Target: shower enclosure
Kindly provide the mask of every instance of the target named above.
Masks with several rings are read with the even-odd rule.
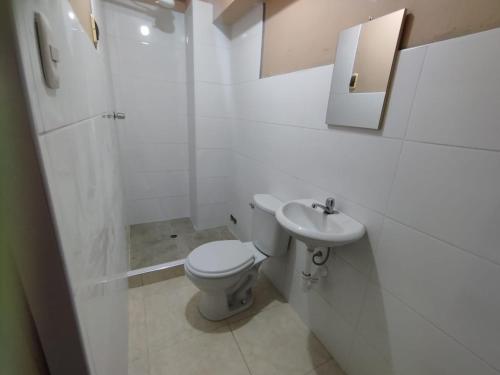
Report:
[[[134,275],[147,271],[179,265],[191,250],[206,242],[234,238],[225,224],[227,220],[228,180],[226,171],[212,175],[205,169],[200,177],[196,175],[196,165],[201,152],[203,162],[217,163],[213,156],[219,159],[226,156],[224,147],[207,147],[195,132],[196,121],[204,123],[208,120],[224,122],[223,118],[216,120],[204,115],[195,119],[194,96],[195,82],[193,31],[193,10],[178,5],[176,9],[170,9],[145,2],[129,0],[104,0],[104,31],[108,44],[112,85],[117,111],[124,113],[126,118],[118,120],[119,149],[125,199],[126,220],[129,227],[129,266]],[[196,204],[199,195],[203,201],[200,207]]]

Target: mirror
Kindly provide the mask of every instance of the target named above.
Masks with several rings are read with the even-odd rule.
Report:
[[[326,123],[331,125],[335,125],[376,129],[380,127],[385,101],[386,93],[390,80],[395,54],[398,48],[404,19],[406,14],[406,8],[387,15],[347,29],[340,33],[337,46],[336,61],[334,65]]]
[[[84,31],[88,36],[96,48],[99,36],[98,28],[93,14],[92,1],[90,0],[69,0],[74,13],[69,16],[73,18],[76,17],[80,23]]]

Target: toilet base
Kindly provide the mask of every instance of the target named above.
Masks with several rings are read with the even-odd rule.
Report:
[[[254,301],[254,297],[251,289],[247,292],[247,296],[244,300],[243,304],[241,300],[233,303],[228,303],[228,296],[222,292],[220,295],[208,294],[201,291],[201,297],[198,305],[198,309],[201,315],[208,320],[213,321],[218,321],[223,320],[239,313],[251,307]]]

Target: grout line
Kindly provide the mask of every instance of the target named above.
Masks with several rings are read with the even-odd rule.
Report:
[[[337,196],[337,197],[357,206],[378,214],[382,216],[386,216],[383,212],[373,208],[368,207],[361,203],[355,201],[351,199],[340,193],[334,191],[328,190],[324,187],[316,184],[310,181],[307,181],[297,176],[293,175],[270,163],[260,160],[248,155],[242,153],[238,151],[233,151],[234,153],[239,155],[245,158],[258,163],[264,165],[264,168],[272,168],[281,173],[291,178],[307,184],[328,194],[333,194]]]
[[[166,174],[177,173],[188,172],[191,170],[187,169],[167,169],[165,170],[152,170],[154,171],[133,170],[126,173],[135,174]]]
[[[500,267],[500,262],[488,258],[481,255],[479,255],[450,242],[429,233],[424,232],[410,225],[393,218],[387,211],[387,206],[384,212],[368,207],[363,204],[346,197],[342,194],[333,191],[329,191],[324,187],[317,185],[314,183],[293,175],[286,171],[284,171],[277,167],[241,153],[237,151],[232,151],[236,154],[260,164],[264,164],[266,169],[270,167],[289,177],[297,180],[321,190],[326,193],[331,193],[344,200],[350,203],[380,215],[382,216],[384,221],[387,219],[394,221],[419,233],[435,239],[451,246],[454,248],[474,256],[480,259],[494,264]],[[382,231],[381,231],[376,243],[372,249],[376,251],[382,235]]]
[[[367,280],[363,294],[362,301],[357,319],[355,324],[353,328],[353,333],[349,344],[349,348],[347,356],[347,366],[351,367],[350,366],[353,356],[354,349],[357,336],[362,336],[359,332],[361,320],[364,311],[366,306],[366,300],[368,292],[371,282],[371,271],[370,274],[367,279]],[[375,265],[372,268],[372,272],[375,267]]]
[[[380,290],[388,294],[393,298],[400,302],[404,306],[410,310],[418,316],[423,320],[443,334],[445,336],[449,338],[476,358],[481,362],[482,362],[488,367],[497,372],[500,371],[500,368],[496,368],[480,355],[475,352],[453,336],[441,328],[435,323],[429,319],[424,315],[411,306],[406,302],[398,296],[394,294],[380,284],[377,284],[373,282],[368,282]],[[365,341],[369,340],[363,335],[360,335]],[[376,351],[381,354],[377,349]],[[373,348],[371,344],[369,345]]]
[[[260,120],[239,118],[234,117],[233,120],[238,121],[263,125],[267,125],[303,129],[312,131],[329,132],[336,130],[344,133],[345,134],[353,134],[377,138],[392,140],[397,140],[405,142],[427,144],[439,146],[463,149],[485,151],[500,153],[500,149],[491,148],[485,147],[469,146],[445,143],[413,139],[407,138],[409,126],[408,122],[405,131],[405,135],[402,137],[392,137],[384,135],[380,133],[370,133],[362,130],[358,131],[360,129],[353,129],[334,127],[323,128],[311,127],[301,125],[272,122]],[[407,121],[409,122],[410,116]],[[247,125],[246,127],[252,127]],[[236,125],[238,127],[242,126]]]
[[[44,136],[67,128],[72,126],[76,126],[86,122],[94,119],[99,118],[104,114],[108,113],[106,112],[99,112],[99,113],[76,121],[65,124],[56,128],[40,132],[38,132],[38,136]]]
[[[152,266],[134,269],[127,272],[127,277],[137,276],[157,271],[167,270],[168,269],[184,265],[185,259],[181,259],[179,260],[173,261],[159,264]]]
[[[393,137],[387,136],[377,132],[379,130],[372,130],[357,128],[353,128],[330,125],[322,124],[322,125],[326,126],[325,128],[313,127],[301,125],[285,123],[280,123],[276,122],[242,118],[234,117],[232,119],[236,121],[248,122],[268,125],[284,127],[297,128],[309,130],[313,131],[328,132],[336,131],[344,133],[360,135],[369,136],[377,138],[399,140],[403,140],[403,137]]]
[[[309,371],[308,371],[303,375],[313,375],[315,370],[316,370],[331,361],[337,362],[335,360],[335,359],[331,353],[329,353],[329,352],[320,340],[316,336],[312,331],[310,331],[314,336],[323,346],[325,350],[329,355],[330,357],[326,359],[322,362],[317,365],[313,365],[313,369]]]
[[[151,356],[149,342],[149,327],[146,308],[146,304],[144,298],[144,296],[141,292],[142,296],[142,301],[144,310],[145,328],[146,329],[145,336],[145,344],[146,348],[147,366],[148,372],[150,375],[151,371]]]
[[[490,259],[478,254],[472,252],[459,246],[438,237],[429,233],[424,232],[408,224],[402,222],[388,215],[385,215],[384,220],[384,227],[386,220],[390,220],[396,223],[412,230],[420,234],[431,238],[438,241],[446,244],[453,248],[462,252],[470,255],[488,263],[490,263],[500,268],[500,262]]]
[[[411,106],[406,119],[406,124],[404,136],[401,138],[403,141],[400,146],[399,154],[393,175],[388,194],[387,199],[384,205],[384,214],[386,214],[388,210],[392,195],[393,195],[395,183],[397,178],[398,172],[400,168],[401,164],[401,159],[403,154],[404,146],[404,141],[407,135],[414,108],[414,105],[420,83],[421,77],[427,58],[427,54],[428,50],[425,46],[424,57],[421,64],[418,75],[417,79],[417,83],[414,90],[411,102]],[[377,248],[381,235],[377,240],[377,244],[375,244],[375,248]]]
[[[234,332],[230,325],[228,325],[229,328],[234,341],[241,355],[249,374],[252,375],[249,365],[245,356],[234,333]]]
[[[424,55],[419,71],[417,79],[417,83],[412,97],[410,110],[406,119],[406,124],[405,133],[402,139],[406,139],[409,130],[410,124],[410,120],[411,120],[414,109],[415,101],[421,83],[421,79],[424,68],[425,67],[428,56],[428,47],[426,46],[422,48],[424,48]]]
[[[488,148],[477,147],[460,145],[449,144],[436,142],[419,140],[411,139],[405,139],[404,141],[405,143],[424,144],[443,147],[461,149],[477,151],[491,152],[496,153],[500,153],[500,149]]]
[[[144,146],[153,145],[188,145],[189,143],[188,141],[184,142],[172,142],[154,141],[141,141],[133,143],[135,145],[129,148],[133,148],[137,147],[136,145]]]
[[[181,198],[190,196],[187,194],[182,194],[184,195],[173,195],[159,196],[153,195],[155,196],[150,196],[138,198],[125,198],[124,202],[131,202],[144,200],[155,199],[174,198]],[[145,223],[141,223],[139,224],[143,224]]]

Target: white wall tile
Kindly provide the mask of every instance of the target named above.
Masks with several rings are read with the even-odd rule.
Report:
[[[349,361],[346,371],[349,375],[393,375],[394,373],[391,363],[383,356],[375,350],[369,345],[365,343],[362,337],[358,336],[353,344]]]
[[[237,117],[242,119],[318,128],[327,129],[325,122],[332,71],[332,65],[310,69],[272,77],[239,85],[236,92],[235,105],[237,112]]]
[[[129,225],[151,222],[161,221],[163,216],[161,210],[158,198],[142,198],[144,199],[130,200],[126,202],[127,206],[127,221]]]
[[[156,198],[164,196],[170,197],[186,195],[189,187],[189,182],[188,171],[180,171],[178,172],[132,172],[126,173],[125,178],[126,196],[128,200],[131,200],[145,198]]]
[[[497,374],[497,372],[453,339],[425,320],[422,317],[386,292],[382,291],[375,286],[371,286],[368,291],[363,315],[360,322],[359,331],[368,344],[385,357],[386,361],[391,364],[394,373],[401,374],[416,375],[427,374],[431,375],[456,374]]]
[[[142,42],[126,39],[122,37],[113,36],[109,36],[110,54],[111,69],[114,74],[120,74],[131,78],[146,79],[155,81],[186,82],[186,55],[184,44],[174,43],[168,44],[166,43]]]
[[[356,242],[336,248],[336,254],[354,267],[358,271],[365,275],[370,275],[374,264],[374,257],[373,253],[375,249],[382,231],[384,216],[381,214],[354,203],[342,197],[336,199],[336,207],[341,211],[355,219],[364,225],[366,230],[365,237]]]
[[[231,181],[229,177],[209,177],[207,178],[199,178],[197,182],[198,190],[198,200],[199,204],[209,204],[229,202],[231,199]]]
[[[174,197],[164,197],[159,199],[160,207],[162,212],[162,216],[161,220],[170,220],[176,218],[181,218],[188,217],[190,212],[189,199],[187,195],[182,196]]]
[[[110,44],[110,61],[116,101],[116,111],[126,113],[126,119],[119,122],[119,129],[122,165],[126,175],[124,181],[128,201],[127,208],[138,211],[128,214],[132,224],[139,223],[142,218],[147,221],[164,220],[173,217],[179,217],[177,212],[184,213],[189,210],[189,202],[181,198],[174,205],[165,198],[188,194],[187,170],[188,166],[188,141],[185,23],[183,14],[152,5],[140,4],[127,0],[106,4],[106,36]],[[149,27],[150,35],[142,35],[140,31],[141,26]],[[180,173],[166,173],[180,170]],[[179,207],[183,203],[185,207]]]
[[[144,144],[155,143],[171,144],[188,143],[187,116],[166,116],[168,117],[150,115],[144,118],[138,113],[134,111],[126,111],[126,119],[119,122],[120,126],[119,130],[122,137],[122,147]],[[143,147],[147,147],[145,144]]]
[[[194,66],[195,79],[202,82],[208,82],[224,84],[231,84],[231,71],[230,50],[225,47],[220,47],[209,44],[204,44],[195,42],[194,47],[194,57],[197,62]]]
[[[500,77],[497,62],[500,58],[500,29],[493,30],[432,44],[428,47],[428,51],[418,88],[408,133],[410,139],[439,143],[500,150],[500,127],[498,126],[500,94]]]
[[[62,126],[92,117],[107,110],[111,104],[110,100],[106,65],[107,61],[106,50],[102,46],[96,50],[77,20],[68,17],[71,7],[68,1],[32,1],[18,2],[15,9],[16,15],[16,25],[22,40],[21,50],[23,61],[23,72],[32,90],[28,91],[30,99],[39,116],[35,125],[38,132],[53,130]],[[57,90],[46,88],[39,60],[39,54],[33,16],[36,11],[40,12],[46,16],[51,26],[55,45],[59,49],[60,59],[57,69],[60,80],[60,86]]]
[[[232,126],[233,120],[231,119],[208,117],[196,117],[196,145],[200,148],[223,148],[227,149],[231,147],[232,141]]]
[[[328,277],[321,279],[316,290],[344,320],[352,326],[355,326],[359,317],[361,310],[364,296],[368,281],[367,276],[362,274],[355,269],[341,258],[332,253],[331,258],[327,265],[328,273]]]
[[[183,196],[151,198],[144,198],[136,200],[131,200],[127,201],[128,208],[127,213],[128,217],[128,221],[130,225],[150,222],[154,222],[174,219],[177,218],[189,217],[189,212],[190,208],[188,195]]]
[[[480,36],[470,38],[466,49],[462,42],[447,41],[401,51],[397,63],[383,127],[379,132],[325,126],[325,118],[332,68],[328,66],[257,80],[255,63],[233,65],[232,93],[234,100],[233,146],[235,199],[230,210],[239,220],[233,228],[244,241],[251,239],[251,213],[247,203],[255,193],[268,192],[283,200],[309,196],[322,201],[327,196],[336,197],[338,208],[365,224],[368,234],[359,242],[336,249],[337,257],[343,267],[325,281],[329,288],[304,292],[297,277],[302,263],[301,243],[284,258],[267,260],[263,270],[337,359],[349,365],[343,367],[351,374],[495,374],[493,368],[478,357],[487,358],[494,365],[493,354],[496,348],[491,335],[472,335],[488,326],[495,332],[494,312],[500,304],[490,297],[492,285],[496,285],[495,274],[484,271],[498,267],[458,249],[453,250],[474,261],[474,265],[449,258],[443,266],[431,264],[437,249],[419,241],[422,250],[409,254],[411,243],[407,236],[397,241],[387,237],[387,228],[380,243],[386,212],[395,219],[498,263],[496,228],[500,226],[496,213],[498,164],[497,154],[402,142],[407,132],[411,139],[484,148],[497,148],[496,130],[491,125],[499,91],[495,79],[487,83],[485,92],[476,95],[476,77],[495,71],[494,62],[496,39],[490,36],[479,42]],[[249,30],[258,28],[257,18],[247,15],[233,27],[232,64],[260,54]],[[402,301],[372,285],[367,298],[359,297],[363,283],[358,281],[369,276],[375,264],[375,254],[379,255],[376,265],[384,273],[375,280],[399,296]],[[476,297],[476,307],[459,307],[466,299],[454,298],[459,287],[470,298]],[[362,312],[361,333],[354,336],[355,313]],[[477,290],[483,272],[489,286],[482,291]],[[473,116],[479,124],[475,127],[460,125]],[[458,272],[445,279],[451,266]],[[482,103],[476,104],[475,96],[484,98]],[[485,310],[484,323],[478,312]],[[466,91],[456,85],[464,85],[472,90]],[[436,53],[446,42],[451,45]],[[420,233],[423,238],[442,243]],[[398,228],[396,239],[404,234]],[[465,269],[474,270],[465,276]],[[434,286],[435,279],[443,282]]]
[[[287,257],[270,258],[263,266],[263,271],[274,283],[303,320],[323,343],[331,353],[335,353],[335,358],[343,367],[347,367],[350,348],[355,328],[340,315],[313,289],[307,287],[301,275],[305,262],[307,252],[303,244],[295,241]]]
[[[156,43],[161,43],[165,45],[182,47],[185,43],[184,32],[185,27],[184,14],[145,3],[138,4],[127,0],[110,1],[104,0],[103,4],[106,17],[104,27],[105,33],[111,36],[139,42]],[[148,36],[141,33],[141,26],[148,26],[150,33]]]
[[[353,326],[348,323],[334,310],[314,291],[305,292],[306,301],[303,307],[303,314],[302,318],[313,332],[322,342],[330,353],[335,353],[335,359],[343,368],[347,368],[350,349],[354,330]]]
[[[161,124],[173,119],[177,116],[183,116],[187,115],[187,100],[185,84],[181,83],[162,82],[157,80],[139,79],[121,75],[115,75],[113,81],[116,82],[115,91],[118,106],[122,112],[126,112],[129,120],[140,126],[142,121],[155,122]]]
[[[38,138],[41,147],[44,167],[48,181],[50,195],[56,218],[58,232],[61,239],[64,256],[78,317],[86,345],[85,349],[91,365],[96,374],[105,374],[109,371],[121,371],[126,361],[127,351],[114,350],[103,353],[101,343],[107,340],[126,341],[127,318],[121,320],[120,311],[126,311],[126,296],[123,292],[128,285],[118,285],[105,296],[114,303],[100,303],[102,296],[94,292],[97,286],[103,287],[102,280],[122,274],[128,270],[128,257],[125,236],[120,173],[118,161],[118,148],[114,120],[102,119],[98,116],[48,133]],[[94,324],[99,320],[102,324],[116,327],[114,332],[94,330]]]
[[[201,149],[197,151],[197,174],[198,178],[211,177],[226,177],[231,176],[232,172],[232,165],[230,156],[230,152],[226,150],[208,149]]]
[[[194,218],[193,223],[196,229],[197,230],[201,230],[221,226],[226,226],[229,220],[229,205],[226,203],[215,203],[213,204],[199,204],[197,207],[197,216]]]
[[[428,319],[497,368],[500,368],[500,351],[497,333],[500,329],[500,295],[497,291],[500,284],[500,266],[496,265],[397,223],[386,220],[380,244],[376,252],[377,277],[383,287],[399,297]]]
[[[213,8],[212,4],[202,1],[196,0],[191,2],[190,8],[192,9],[193,25],[193,32],[196,37],[196,43],[208,44],[220,47],[224,47],[226,48],[230,46],[230,38],[229,40],[230,31],[223,25],[215,25],[213,22]]]
[[[397,166],[398,157],[400,153],[401,145],[401,141],[358,134],[350,133],[346,133],[341,138],[340,152],[341,156],[340,162],[341,168],[341,185],[339,193],[352,200],[365,206],[383,213],[388,201],[392,182]]]
[[[238,134],[235,140],[235,149],[249,156],[271,164],[276,168],[307,181],[314,183],[327,191],[333,191],[353,201],[380,212],[385,210],[396,168],[402,141],[368,135],[358,134],[331,129],[327,131],[310,130],[302,128],[253,122],[240,122],[236,123]]]
[[[127,285],[123,280],[106,284],[101,282],[124,273],[128,268],[128,257],[126,245],[116,129],[113,121],[101,119],[101,113],[114,110],[107,61],[108,44],[104,37],[97,50],[77,20],[69,17],[72,8],[67,0],[28,0],[12,2],[20,52],[22,70],[28,87],[27,94],[37,134],[36,141],[40,147],[43,167],[49,187],[49,197],[53,208],[65,264],[86,355],[93,375],[102,375],[112,373],[125,373],[127,369],[127,348],[122,343],[127,342]],[[33,19],[34,12],[41,12],[48,20],[53,32],[53,44],[59,49],[60,59],[57,69],[60,80],[60,88],[55,90],[46,88],[40,64],[39,53]],[[97,19],[103,19],[100,1],[95,1],[92,8]],[[101,324],[109,328],[105,330],[95,329]],[[119,343],[112,347],[103,345],[110,342]],[[102,303],[103,291],[106,295],[106,303]]]
[[[259,79],[260,75],[261,61],[260,54],[255,52],[261,50],[262,46],[262,35],[258,32],[257,34],[245,35],[242,40],[233,43],[231,51],[231,62],[232,82],[237,83],[251,81]]]
[[[382,134],[387,137],[404,138],[406,133],[416,91],[427,50],[427,46],[423,46],[402,50],[398,54],[391,86],[388,90],[388,98],[382,128]]]
[[[209,117],[230,117],[232,112],[232,100],[230,96],[230,86],[219,84],[198,81],[194,87],[196,104],[196,116]]]
[[[147,147],[142,147],[142,145],[138,145],[124,150],[125,161],[127,164],[127,168],[135,172],[153,172],[179,170],[188,170],[188,156],[187,145],[183,144],[169,144],[167,145],[159,143],[160,144],[148,144]]]
[[[408,142],[404,146],[388,210],[389,216],[428,234],[432,235],[461,248],[498,263],[500,262],[500,253],[498,245],[500,241],[500,211],[497,204],[500,200],[500,153]]]

